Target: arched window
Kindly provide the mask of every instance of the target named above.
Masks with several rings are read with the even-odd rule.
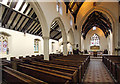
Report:
[[[34,42],[34,53],[39,53],[39,44],[40,40],[39,39],[35,39]]]
[[[8,36],[4,35],[5,34],[0,34],[0,54],[9,54],[7,53],[8,45]]]
[[[62,4],[60,0],[57,0],[57,2],[56,6],[57,12],[59,12],[62,16]]]
[[[72,15],[70,15],[70,25],[72,26],[73,21],[72,20]]]
[[[52,52],[54,52],[54,46],[55,42],[52,42]]]
[[[100,42],[99,36],[96,34],[94,34],[91,38],[91,45],[89,46],[100,46],[99,42]]]

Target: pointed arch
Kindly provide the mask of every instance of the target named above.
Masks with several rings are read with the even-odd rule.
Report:
[[[96,7],[94,8],[93,6],[93,8],[89,10],[81,20],[81,24],[80,28],[82,29],[82,25],[84,24],[87,19],[87,18],[92,12],[97,11],[102,13],[108,17],[112,25],[112,32],[109,34],[112,35],[111,41],[112,39],[111,46],[112,44],[112,49],[111,53],[114,54],[115,52],[115,50],[114,50],[117,45],[117,38],[114,37],[118,34],[114,32],[117,32],[117,28],[116,21],[117,21],[115,17],[111,12],[111,11],[102,7]]]
[[[64,26],[63,22],[60,17],[57,17],[54,19],[53,20],[51,23],[52,26],[52,23],[56,21],[59,26],[59,27],[61,30],[62,37],[63,43],[63,54],[66,55],[67,55],[67,35],[65,30],[65,26]]]
[[[28,1],[29,4],[30,2],[30,4],[33,8],[35,11],[36,15],[37,15],[40,22],[41,22],[42,30],[43,37],[49,37],[49,30],[45,16],[37,0],[31,0],[31,2]]]
[[[63,42],[67,42],[67,35],[66,34],[64,25],[60,17],[56,17],[52,22],[56,21],[58,24],[61,30],[63,41]],[[51,24],[52,26],[52,23]]]

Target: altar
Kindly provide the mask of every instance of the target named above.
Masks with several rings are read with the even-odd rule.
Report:
[[[92,55],[96,57],[100,55],[102,55],[103,51],[100,51],[100,46],[90,46],[90,52],[89,50],[90,55]]]

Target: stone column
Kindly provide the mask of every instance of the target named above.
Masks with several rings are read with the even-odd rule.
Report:
[[[49,37],[43,37],[43,41],[44,45],[43,43],[44,46],[43,47],[44,59],[45,60],[49,60]]]
[[[63,55],[67,56],[67,42],[63,42]]]
[[[117,51],[117,55],[120,55],[120,4],[118,2],[118,16],[119,20],[117,21],[118,23],[118,34],[117,32],[118,36],[118,40],[117,43],[118,45],[116,49],[117,49],[116,53]]]

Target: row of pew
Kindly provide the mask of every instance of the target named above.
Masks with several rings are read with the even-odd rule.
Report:
[[[2,62],[3,82],[9,84],[9,83],[12,84],[31,84],[31,83],[34,84],[38,83],[41,84],[81,84],[85,73],[87,69],[88,65],[90,61],[90,56],[88,55],[70,55],[66,56],[58,55],[56,57],[54,53],[53,57],[51,53],[51,61],[43,60],[43,56],[39,55],[35,56],[35,55],[23,57],[19,57],[19,59],[15,58],[16,57],[11,57],[11,60],[9,61],[5,59],[2,59]]]
[[[112,55],[106,55],[108,56],[103,56],[102,60],[105,65],[110,73],[111,73],[111,76],[116,80],[114,81],[118,83],[119,84],[120,84],[120,56]]]

